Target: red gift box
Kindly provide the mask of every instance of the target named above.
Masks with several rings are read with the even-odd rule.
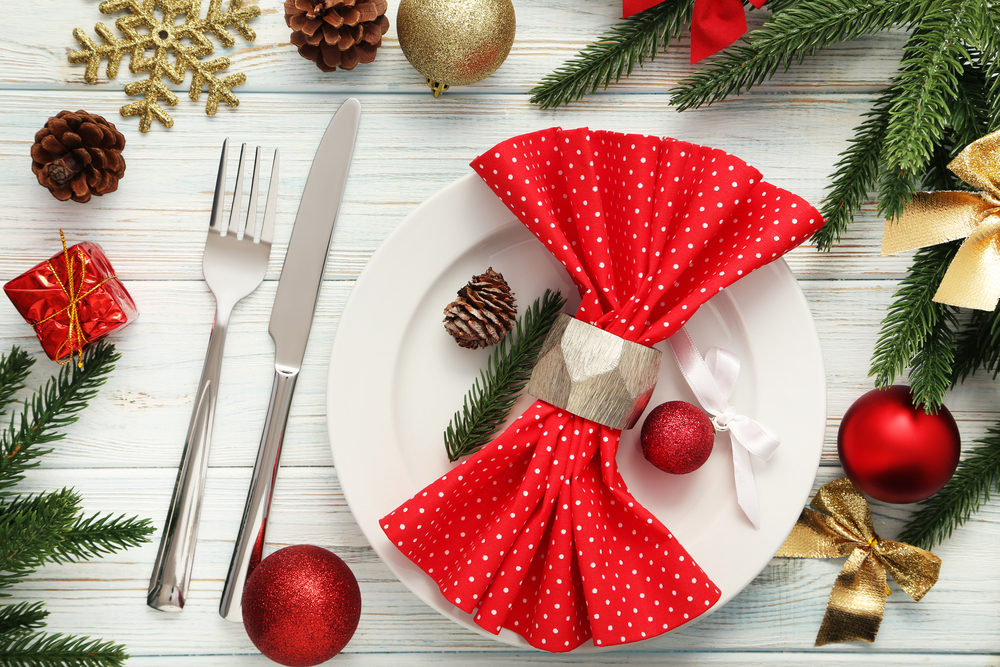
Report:
[[[7,283],[4,287],[5,293],[22,316],[35,330],[45,352],[52,359],[57,361],[81,352],[85,346],[125,326],[137,317],[138,311],[132,298],[115,274],[111,264],[99,244],[84,242],[66,248],[64,239],[64,250]]]

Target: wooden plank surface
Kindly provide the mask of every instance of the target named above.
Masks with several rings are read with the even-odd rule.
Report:
[[[564,656],[519,652],[453,624],[410,593],[375,556],[349,513],[329,454],[325,402],[328,355],[342,310],[355,280],[379,244],[417,204],[465,173],[471,158],[509,136],[554,125],[590,127],[673,136],[726,149],[756,165],[769,180],[820,203],[838,153],[897,65],[905,34],[897,32],[839,45],[776,77],[751,94],[683,115],[670,106],[666,90],[690,72],[686,38],[628,80],[583,102],[543,113],[528,102],[527,90],[618,19],[616,0],[515,0],[519,29],[511,55],[495,76],[434,100],[400,51],[393,26],[374,64],[327,75],[300,59],[289,42],[279,0],[262,0],[256,42],[221,50],[249,80],[236,90],[242,105],[207,118],[181,84],[174,129],[138,134],[136,119],[119,118],[123,85],[140,78],[123,65],[117,79],[88,86],[65,55],[77,47],[71,30],[114,21],[98,12],[99,0],[37,0],[31,13],[6,2],[0,9],[0,262],[0,279],[9,279],[56,252],[60,227],[71,239],[101,242],[141,308],[141,319],[114,339],[124,357],[104,390],[24,485],[26,493],[74,485],[84,496],[87,510],[146,515],[162,526],[212,320],[214,303],[201,278],[201,253],[222,137],[281,148],[282,166],[275,248],[265,284],[237,307],[229,341],[191,600],[183,615],[163,615],[142,604],[157,542],[100,560],[46,568],[15,589],[15,600],[44,600],[51,613],[49,629],[122,640],[134,656],[129,665],[265,665],[239,626],[223,622],[215,612],[262,425],[272,371],[267,322],[284,251],[316,142],[334,110],[349,95],[359,96],[364,110],[359,140],[290,422],[267,549],[308,542],[331,548],[347,560],[361,582],[365,605],[358,633],[336,664],[380,667],[384,665],[832,665],[999,665],[1000,511],[993,503],[936,552],[945,560],[940,583],[917,605],[894,585],[876,644],[811,647],[841,561],[775,559],[735,600],[693,627],[622,651]],[[842,474],[836,455],[836,432],[846,407],[871,386],[866,370],[881,319],[910,257],[879,258],[881,224],[870,203],[839,246],[827,255],[802,247],[787,256],[815,316],[827,372],[829,420],[817,486]],[[119,191],[84,205],[57,202],[33,180],[28,154],[34,133],[49,116],[64,108],[103,113],[126,133],[128,170]],[[998,384],[978,376],[947,396],[967,446],[997,420]],[[32,333],[6,300],[0,300],[0,340],[40,355]],[[876,528],[886,538],[897,533],[912,507],[874,504]],[[38,375],[57,368],[42,357]],[[750,12],[751,27],[767,13]],[[387,13],[394,24],[396,0]]]
[[[632,647],[626,652],[792,650],[825,656],[832,652],[886,653],[920,651],[974,654],[995,653],[998,645],[989,610],[1000,604],[1000,564],[993,556],[1000,545],[1000,510],[991,505],[979,514],[974,529],[964,531],[935,551],[945,562],[939,584],[917,605],[893,583],[878,641],[872,645],[853,644],[811,649],[841,560],[776,559],[733,601],[690,628]],[[222,620],[216,612],[249,474],[246,468],[213,468],[206,487],[205,506],[189,602],[182,614],[166,615],[143,606],[155,545],[151,544],[98,561],[49,567],[18,587],[13,600],[44,598],[51,612],[51,629],[106,635],[126,643],[134,655],[161,655],[175,653],[179,636],[183,639],[185,655],[254,652],[241,627]],[[349,647],[350,652],[480,651],[513,653],[512,649],[460,627],[426,606],[403,586],[372,552],[352,519],[331,467],[283,469],[279,478],[268,537],[269,549],[302,542],[328,547],[346,559],[360,581],[364,603],[361,625]],[[175,477],[173,469],[59,469],[32,472],[24,490],[73,486],[84,496],[87,510],[125,512],[154,517],[158,526]],[[894,537],[907,513],[904,507],[873,503],[874,522],[881,536]],[[814,488],[843,474],[838,467],[822,467]],[[967,607],[982,611],[979,623]]]

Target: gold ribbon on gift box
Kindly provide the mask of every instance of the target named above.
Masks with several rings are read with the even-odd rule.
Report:
[[[85,334],[80,320],[79,305],[82,301],[108,282],[117,278],[114,274],[102,280],[85,292],[81,291],[86,282],[86,257],[82,251],[77,248],[77,254],[79,262],[79,280],[75,279],[74,257],[67,245],[64,233],[60,228],[59,232],[63,248],[66,277],[64,282],[49,259],[45,262],[55,280],[67,297],[69,303],[63,308],[36,322],[32,326],[37,330],[38,326],[64,313],[68,315],[67,337],[56,351],[55,360],[61,365],[73,362],[74,354],[78,356],[77,366],[83,368],[83,348],[89,342]],[[61,361],[61,354],[67,347],[70,353],[66,361]]]
[[[885,224],[882,247],[883,256],[964,238],[964,242],[953,259],[933,299],[937,302],[962,307],[991,311],[995,309],[1000,298],[1000,130],[970,143],[947,167],[966,183],[977,188],[980,192],[946,191],[914,193],[910,203],[901,215]]]
[[[820,488],[810,505],[815,509],[804,508],[790,535],[775,556],[805,558],[827,558],[848,557],[834,585],[815,645],[853,641],[874,641],[883,617],[886,597],[890,594],[886,575],[887,571],[910,597],[918,602],[937,581],[941,564],[940,558],[925,550],[903,543],[879,538],[874,529],[868,504],[864,496],[845,476]]]

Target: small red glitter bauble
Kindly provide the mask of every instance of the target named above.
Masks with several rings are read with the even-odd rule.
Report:
[[[714,441],[714,427],[704,411],[686,402],[680,401],[671,401],[659,405],[650,412],[643,424],[640,437],[643,453],[646,459],[658,468],[672,474],[686,474],[698,469],[706,462],[712,452]]]
[[[292,667],[310,667],[330,659],[344,648],[353,636],[359,622],[361,610],[361,594],[356,578],[345,562],[328,550],[310,545],[298,545],[284,548],[267,557],[255,568],[246,582],[242,599],[242,616],[247,633],[260,652],[273,661]]]
[[[897,385],[888,388],[870,391],[859,398],[845,414],[838,433],[838,452],[846,474],[858,488],[875,499],[890,503],[910,503],[925,499],[940,490],[954,474],[959,461],[961,441],[957,425],[949,410],[942,406],[936,414],[927,414],[913,403],[909,387]]]

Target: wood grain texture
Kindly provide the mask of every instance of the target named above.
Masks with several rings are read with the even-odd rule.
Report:
[[[239,110],[221,110],[214,119],[184,105],[170,110],[177,122],[173,130],[138,134],[130,119],[116,119],[120,96],[109,91],[9,91],[0,96],[0,164],[4,164],[2,191],[8,218],[19,222],[7,228],[0,254],[0,274],[15,276],[58,250],[58,229],[63,228],[71,240],[85,237],[102,244],[123,279],[200,280],[203,247],[222,139],[253,142],[282,151],[275,240],[267,279],[277,279],[301,193],[319,138],[345,94],[246,94]],[[539,112],[524,95],[450,95],[438,100],[425,96],[363,94],[360,136],[326,274],[331,279],[355,278],[383,238],[419,203],[468,171],[471,159],[507,137],[552,126],[604,128],[677,137],[725,149],[757,166],[768,180],[819,204],[837,156],[871,99],[855,95],[783,96],[753,95],[705,109],[678,114],[663,95],[605,95],[563,110]],[[58,109],[83,107],[105,115],[126,133],[126,172],[117,191],[84,205],[57,201],[34,180],[28,155],[34,134]],[[905,273],[909,255],[880,259],[878,239],[882,224],[866,211],[842,244],[831,254],[821,254],[806,245],[787,256],[792,269],[802,278],[899,278]],[[228,182],[234,184],[236,159],[233,155]],[[823,133],[814,131],[817,120],[822,119]]]
[[[124,84],[141,78],[123,66],[116,80],[87,85],[66,54],[77,47],[71,29],[115,20],[98,12],[99,0],[37,0],[29,12],[15,2],[0,5],[0,278],[7,280],[56,252],[60,227],[70,239],[100,242],[140,306],[141,317],[113,339],[124,356],[104,390],[22,486],[25,493],[74,485],[90,510],[146,516],[162,527],[212,321],[214,303],[201,278],[201,257],[221,139],[281,148],[282,167],[275,246],[265,284],[237,307],[229,337],[191,599],[183,614],[165,615],[143,605],[159,533],[149,545],[88,563],[47,567],[14,590],[14,600],[44,600],[52,613],[48,629],[123,641],[133,655],[130,666],[273,665],[257,653],[240,627],[220,620],[216,610],[259,438],[272,374],[272,346],[266,331],[277,280],[301,191],[320,135],[337,107],[349,95],[359,96],[364,108],[358,145],[292,410],[267,547],[307,542],[331,548],[348,561],[363,586],[364,610],[358,634],[335,664],[369,667],[404,665],[810,665],[1000,665],[996,624],[1000,606],[1000,508],[993,502],[936,552],[945,562],[940,583],[917,605],[894,586],[877,643],[811,648],[841,561],[774,559],[742,594],[697,625],[624,651],[563,656],[519,652],[453,624],[410,593],[376,557],[359,530],[344,500],[330,454],[325,409],[328,356],[340,316],[355,280],[376,248],[416,205],[467,172],[470,159],[510,136],[555,125],[582,126],[672,136],[725,149],[756,165],[767,179],[819,204],[838,156],[874,97],[896,70],[905,34],[896,32],[836,46],[777,76],[749,95],[678,115],[665,91],[690,72],[687,36],[623,83],[564,109],[542,112],[528,102],[527,90],[618,19],[617,0],[515,0],[519,29],[510,57],[493,77],[434,99],[402,56],[392,27],[374,64],[324,75],[290,46],[279,0],[262,0],[256,42],[215,51],[234,60],[229,71],[247,73],[239,110],[223,107],[210,119],[180,84],[175,128],[139,134],[136,119],[120,119]],[[840,244],[828,255],[802,247],[787,256],[813,311],[826,365],[829,420],[816,487],[843,474],[835,452],[840,415],[871,385],[866,372],[881,320],[910,256],[878,257],[882,224],[870,202]],[[28,155],[35,131],[64,107],[102,113],[127,134],[127,172],[118,191],[84,205],[57,202],[34,181]],[[997,420],[1000,385],[977,376],[945,398],[960,424],[966,449]],[[18,343],[40,359],[33,385],[57,367],[42,357],[33,334],[7,301],[0,298],[0,351]],[[913,508],[874,503],[875,527],[885,538],[897,534]],[[752,28],[767,14],[750,12]],[[387,13],[394,24],[396,0]]]
[[[391,24],[374,63],[348,72],[342,71],[326,74],[301,59],[291,42],[280,1],[257,0],[263,15],[250,23],[258,38],[249,44],[233,32],[237,45],[225,50],[212,38],[217,54],[228,56],[232,62],[228,72],[244,72],[248,83],[233,90],[242,99],[245,92],[310,91],[399,92],[429,94],[423,76],[408,65],[397,43],[395,21],[398,0],[390,1],[387,13]],[[99,0],[37,0],[31,12],[6,10],[0,48],[5,66],[0,72],[0,86],[12,89],[89,89],[83,78],[84,66],[69,64],[67,54],[80,48],[71,33],[78,26],[95,40],[94,24],[102,22],[113,29],[113,22],[126,12],[104,15],[98,11]],[[620,6],[605,0],[548,0],[544,2],[516,1],[514,5],[517,18],[517,34],[508,59],[493,76],[462,90],[469,92],[523,93],[621,19]],[[763,88],[775,92],[839,91],[871,91],[883,87],[898,65],[904,35],[898,33],[839,45],[811,59],[810,66],[781,74]],[[645,66],[641,74],[617,85],[620,90],[661,93],[694,69],[689,64],[689,40],[686,34],[672,48]],[[102,63],[97,90],[116,90],[143,75],[129,73],[127,56],[115,80],[108,80]],[[191,102],[186,95],[190,79],[183,85],[165,84],[182,94],[180,105],[203,109],[204,103]],[[759,26],[767,15],[761,11],[749,14],[751,27]],[[58,16],[60,20],[38,21],[38,16]]]
[[[177,467],[212,323],[214,303],[202,281],[129,281],[125,283],[140,307],[140,317],[129,327],[111,338],[123,356],[117,370],[66,439],[41,464],[50,468],[79,467]],[[812,310],[821,339],[827,375],[829,414],[823,465],[836,465],[836,434],[841,415],[859,395],[872,387],[866,371],[882,315],[896,285],[895,281],[804,281],[800,282]],[[268,281],[236,307],[228,336],[210,465],[215,466],[252,466],[260,436],[273,372],[273,345],[266,330],[277,281]],[[339,317],[353,282],[328,280],[321,289],[316,314],[293,404],[282,461],[285,466],[332,466],[326,423],[326,388],[329,353]],[[946,401],[960,425],[967,446],[996,421],[995,407],[1000,401],[1000,388],[987,377],[976,376],[948,395]],[[39,358],[35,382],[58,368],[38,351],[35,336],[6,299],[0,299],[0,340],[21,345]],[[462,394],[450,397],[457,411],[461,405]],[[485,360],[489,350],[469,351]]]
[[[179,636],[186,656],[254,652],[241,627],[222,620],[216,612],[249,476],[248,469],[219,468],[211,470],[206,487],[205,507],[188,605],[182,614],[166,614],[144,607],[145,592],[159,534],[151,544],[100,560],[46,568],[15,589],[13,601],[44,598],[51,613],[51,630],[105,635],[126,643],[135,656],[176,653]],[[306,542],[330,548],[344,558],[358,577],[364,602],[361,624],[347,651],[352,653],[464,651],[514,653],[510,648],[458,626],[425,605],[397,581],[370,549],[350,515],[332,468],[284,468],[279,475],[266,549]],[[821,660],[831,653],[876,654],[916,650],[963,653],[993,653],[1000,650],[1000,641],[990,623],[973,621],[969,607],[984,611],[1000,604],[1000,564],[992,556],[1000,543],[1000,511],[992,505],[978,515],[976,530],[966,530],[935,551],[944,561],[940,582],[918,605],[893,583],[878,641],[874,645],[854,644],[815,649]],[[694,626],[636,646],[625,653],[657,655],[664,651],[796,650],[809,653],[842,560],[774,559],[754,582],[727,605]],[[63,469],[31,472],[23,489],[29,491],[73,485],[83,495],[88,511],[128,512],[152,517],[159,529],[175,473],[166,469]],[[894,537],[907,513],[905,508],[872,503],[875,528],[883,537]],[[839,467],[821,469],[814,488],[843,474]],[[542,663],[554,657],[538,654],[533,657]],[[595,664],[603,664],[606,653],[593,658]]]

